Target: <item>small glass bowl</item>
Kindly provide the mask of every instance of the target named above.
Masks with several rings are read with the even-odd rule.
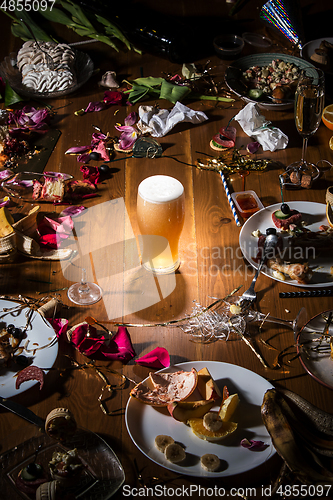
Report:
[[[222,58],[232,58],[240,54],[244,47],[244,40],[240,36],[232,34],[223,34],[225,35],[220,35],[214,38],[213,43],[214,48],[217,55]]]

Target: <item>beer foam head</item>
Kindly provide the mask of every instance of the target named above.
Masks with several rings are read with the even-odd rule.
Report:
[[[172,177],[163,175],[155,175],[157,176],[152,176],[145,179],[140,183],[138,190],[139,194],[144,200],[155,203],[160,203],[169,202],[174,200],[180,197],[184,193],[184,188],[182,184],[176,179]]]

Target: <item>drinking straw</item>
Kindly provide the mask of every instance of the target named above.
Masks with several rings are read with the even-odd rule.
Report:
[[[226,179],[222,171],[220,171],[220,174],[227,198],[231,209],[237,226],[241,226],[241,222],[239,220],[237,213],[236,208],[232,199],[227,183]]]

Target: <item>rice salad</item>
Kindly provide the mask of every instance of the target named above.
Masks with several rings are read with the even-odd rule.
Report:
[[[245,80],[246,84],[256,89],[260,90],[265,94],[270,94],[278,87],[286,85],[291,85],[292,83],[296,83],[301,73],[301,69],[293,63],[277,59],[272,61],[269,65],[263,66],[252,66],[242,73]]]

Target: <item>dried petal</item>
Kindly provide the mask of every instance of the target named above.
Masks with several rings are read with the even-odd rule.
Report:
[[[246,149],[250,154],[253,154],[257,152],[260,147],[260,143],[258,142],[250,142],[252,143],[247,144]]]
[[[267,446],[263,441],[257,440],[249,440],[246,438],[244,438],[240,443],[242,447],[253,450],[254,451],[261,451],[267,448]]]

